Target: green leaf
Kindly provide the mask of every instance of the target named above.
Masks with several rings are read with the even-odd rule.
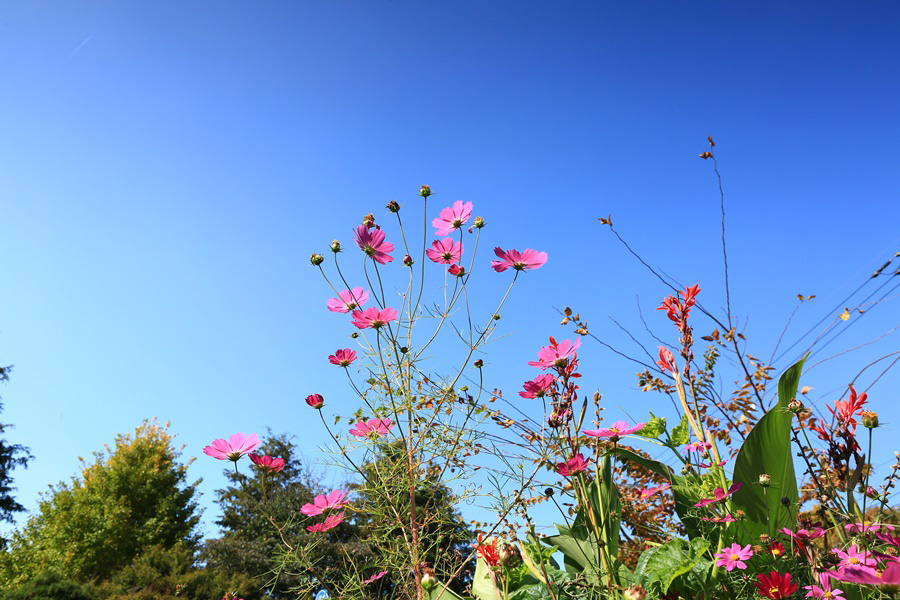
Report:
[[[611,457],[606,453],[602,458],[599,471],[602,480],[599,486],[599,500],[594,508],[596,517],[602,522],[600,527],[602,540],[605,544],[608,551],[607,555],[613,559],[618,555],[619,535],[621,512],[621,505],[618,494],[618,489],[612,476]],[[596,490],[598,486],[592,485],[589,489]],[[593,498],[593,494],[588,493]]]
[[[748,435],[738,454],[735,464],[733,480],[743,484],[740,490],[733,495],[732,501],[736,509],[744,510],[745,516],[740,528],[734,528],[735,539],[743,543],[754,543],[762,533],[772,534],[783,527],[796,528],[796,512],[798,492],[791,448],[791,428],[793,415],[788,409],[788,404],[796,395],[800,377],[806,356],[784,372],[778,381],[778,401],[758,422]],[[771,476],[771,487],[764,488],[758,484],[759,475],[764,473]],[[789,504],[786,508],[782,503],[782,498],[787,498]]]
[[[666,431],[666,419],[661,417],[657,417],[651,412],[651,418],[637,434],[638,435],[650,439],[656,439]]]
[[[680,446],[688,443],[690,439],[689,424],[687,414],[684,414],[679,424],[672,430],[671,441],[672,446]]]
[[[569,527],[564,525],[556,524],[559,535],[543,537],[542,541],[550,545],[557,547],[564,557],[564,564],[566,572],[576,575],[581,574],[596,574],[598,570],[597,544],[593,539],[589,540],[589,536],[583,527]]]
[[[639,559],[634,574],[644,587],[657,590],[659,594],[666,594],[673,581],[678,577],[691,571],[701,560],[703,555],[709,547],[709,542],[702,538],[695,538],[689,542],[685,540],[676,538],[660,546],[652,548],[644,552]]]

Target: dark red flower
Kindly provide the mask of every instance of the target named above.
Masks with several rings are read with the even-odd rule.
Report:
[[[271,472],[278,472],[282,471],[285,465],[284,459],[280,458],[275,458],[266,455],[262,456],[250,452],[249,457],[251,461],[262,469]]]
[[[483,543],[483,535],[479,533],[477,552],[489,567],[499,566],[499,555],[497,545],[497,538],[491,538],[490,544]]]
[[[791,577],[790,573],[782,574],[776,571],[773,571],[767,575],[760,573],[757,577],[759,581],[754,584],[760,594],[767,598],[774,599],[778,599],[785,598],[793,594],[799,589],[798,585],[791,581]]]

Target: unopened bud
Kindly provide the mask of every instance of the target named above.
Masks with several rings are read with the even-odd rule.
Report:
[[[410,255],[406,254],[403,259],[403,262],[404,266],[410,267],[414,262]]]
[[[338,240],[334,240],[331,245],[331,248],[332,252],[337,253],[341,251],[341,245],[339,241]]]
[[[550,497],[554,496],[554,491],[552,487],[546,487],[544,491],[544,495],[549,498]]]
[[[321,254],[313,253],[310,258],[310,261],[313,266],[317,266],[321,265],[324,260],[324,258]]]
[[[392,200],[387,204],[388,211],[395,213],[399,212],[401,207],[400,206],[396,201]]]
[[[474,362],[474,366],[477,368],[482,368],[483,364],[484,364],[482,359],[476,359]]]
[[[483,228],[486,224],[484,219],[479,216],[474,219],[473,223],[473,227],[478,228]]]
[[[497,314],[494,314],[492,318],[494,319],[492,320],[499,320],[501,319],[501,315]]]
[[[788,408],[793,414],[798,414],[804,410],[804,405],[799,401],[793,399],[788,403]]]
[[[868,498],[873,499],[877,498],[879,495],[877,491],[874,487],[870,486],[868,486],[865,490],[865,494]]]
[[[787,497],[782,497],[781,500],[781,504],[786,507],[790,506],[791,502],[789,498]]]
[[[375,221],[374,216],[371,212],[363,217],[363,225],[369,228],[371,228],[375,226]]]
[[[324,401],[323,397],[319,394],[312,394],[307,396],[305,400],[308,405],[313,408],[317,409],[321,409],[324,405]]]
[[[864,427],[869,429],[873,429],[879,427],[879,417],[877,413],[870,411],[863,411],[861,421]]]
[[[521,555],[518,549],[515,545],[508,543],[502,543],[499,547],[498,552],[499,562],[501,566],[508,567],[515,567],[522,563]]]
[[[647,592],[640,585],[634,586],[627,589],[622,592],[623,598],[626,600],[644,600],[647,596]]]
[[[353,339],[357,339],[359,336],[358,332],[352,332],[350,335],[351,338]]]
[[[752,548],[755,554],[756,553],[760,553],[763,551],[763,547],[760,545],[753,545]]]
[[[469,389],[470,388],[466,385],[465,385],[460,388],[460,391],[464,393],[468,391]]]
[[[425,198],[426,198],[431,195],[431,191],[430,186],[424,185],[420,187],[419,194],[419,195]]]
[[[769,487],[771,484],[771,475],[764,473],[759,475],[758,481],[760,486],[765,487]]]
[[[434,590],[438,585],[438,581],[432,569],[426,568],[423,573],[421,580],[421,585],[423,589],[427,592]]]
[[[401,346],[399,349],[400,353],[404,354],[408,352],[408,348],[405,346]]]

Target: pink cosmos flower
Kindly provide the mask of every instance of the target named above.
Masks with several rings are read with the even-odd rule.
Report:
[[[641,499],[645,499],[651,497],[660,492],[665,491],[671,488],[671,484],[667,483],[662,484],[662,485],[650,488],[640,490],[639,497]]]
[[[655,363],[660,367],[662,371],[669,371],[675,374],[675,369],[674,356],[672,352],[663,346],[659,346],[659,352],[660,360]]]
[[[357,226],[355,236],[356,242],[360,249],[377,263],[384,264],[391,262],[394,260],[388,253],[394,250],[393,244],[385,241],[385,234],[380,228],[370,229],[364,225]]]
[[[364,305],[369,300],[369,293],[361,287],[357,286],[350,290],[345,290],[338,293],[339,298],[330,298],[326,304],[329,311],[342,313],[348,313]]]
[[[371,328],[378,329],[387,323],[396,319],[399,313],[394,309],[389,307],[380,310],[374,307],[364,310],[357,310],[352,313],[352,324],[360,329]]]
[[[714,465],[712,464],[701,463],[703,462],[699,463],[699,467],[704,468],[710,468]],[[724,459],[718,463],[714,463],[716,467],[717,466],[720,467],[727,463],[728,459]]]
[[[349,431],[350,434],[359,437],[376,437],[386,435],[389,433],[393,426],[392,420],[388,418],[374,418],[367,421],[361,420],[357,422],[354,428]]]
[[[900,538],[892,535],[876,532],[874,532],[874,536],[879,540],[895,548],[900,548]]]
[[[539,398],[543,397],[555,381],[555,377],[550,374],[545,374],[539,376],[532,380],[524,383],[524,391],[519,392],[520,397],[527,398]]]
[[[881,573],[875,569],[864,567],[851,567],[845,568],[843,572],[831,573],[832,578],[841,581],[866,585],[887,586],[896,587],[900,586],[900,563],[896,562],[890,562]]]
[[[248,436],[244,433],[234,433],[227,441],[221,438],[214,440],[212,444],[203,448],[203,452],[209,456],[221,460],[228,460],[236,462],[244,455],[254,450],[259,446],[260,442],[256,434],[251,434]]]
[[[426,250],[426,254],[433,262],[441,264],[449,264],[458,263],[461,259],[463,248],[462,243],[453,240],[452,238],[447,237],[433,242],[432,247]]]
[[[448,269],[449,274],[459,277],[465,276],[465,268],[455,264],[452,264]]]
[[[547,262],[549,256],[544,252],[538,252],[530,248],[521,252],[514,250],[503,251],[500,247],[495,247],[494,252],[501,260],[492,261],[491,266],[497,272],[502,272],[510,268],[517,270],[537,269]]]
[[[558,344],[552,336],[550,339],[550,346],[543,347],[539,352],[538,361],[528,361],[529,366],[537,367],[543,370],[550,368],[566,368],[569,359],[575,356],[575,352],[580,346],[580,338],[576,338],[574,342],[568,340],[564,340]]]
[[[754,554],[749,544],[743,547],[736,543],[729,547],[723,548],[722,551],[715,555],[717,559],[715,564],[720,567],[724,566],[729,573],[736,568],[743,570],[747,568],[747,564],[742,561],[748,560]]]
[[[470,218],[473,206],[471,202],[464,203],[459,200],[454,202],[452,206],[445,208],[441,211],[440,216],[431,222],[436,229],[436,235],[441,236],[446,236],[458,229]]]
[[[702,520],[715,523],[732,523],[737,521],[732,515],[728,514],[723,517],[700,517]]]
[[[373,582],[382,578],[389,573],[387,571],[382,571],[362,581],[362,584],[365,585]]]
[[[686,445],[683,451],[686,454],[692,451],[696,451],[702,453],[706,452],[708,450],[712,447],[711,443],[698,441],[693,443]]]
[[[821,586],[813,585],[803,587],[807,590],[806,597],[811,598],[829,600],[844,600],[844,592],[839,589],[831,589],[830,581],[826,580],[829,583],[825,583]]]
[[[317,495],[312,504],[308,503],[301,507],[301,513],[310,516],[315,516],[329,510],[334,510],[342,508],[347,504],[347,492],[339,490],[335,490],[326,495]]]
[[[312,408],[321,409],[324,404],[324,398],[319,394],[310,394],[305,398],[305,402]]]
[[[250,452],[249,457],[251,461],[262,469],[271,472],[281,472],[286,464],[283,458],[274,458],[268,455],[260,456]]]
[[[794,532],[786,528],[781,529],[780,532],[787,536],[799,541],[804,542],[823,536],[825,532],[823,528],[819,527],[814,527],[811,531],[806,529],[799,529],[798,531]]]
[[[832,552],[836,554],[841,560],[838,566],[839,570],[843,570],[846,567],[874,567],[876,563],[870,552],[864,549],[860,549],[855,543],[845,551],[838,548],[833,548]]]
[[[326,532],[338,526],[343,521],[345,516],[343,512],[339,513],[334,513],[327,516],[323,522],[315,524],[311,526],[307,526],[307,530],[311,532]]]
[[[346,349],[340,349],[336,350],[334,355],[330,355],[328,358],[331,364],[343,367],[347,367],[357,359],[357,352],[348,348]]]
[[[694,505],[696,507],[702,507],[714,503],[722,501],[740,489],[743,483],[736,483],[729,487],[727,492],[722,488],[716,488],[714,491],[714,498],[703,499]]]
[[[636,432],[642,429],[646,423],[639,423],[630,428],[627,423],[623,421],[616,421],[608,428],[604,428],[596,430],[586,430],[582,432],[585,435],[600,438],[608,438],[612,441],[616,441],[622,437]]]
[[[566,461],[558,464],[556,468],[557,473],[565,477],[572,476],[580,472],[584,472],[588,468],[588,463],[584,458],[582,454],[578,453]]]
[[[844,526],[847,532],[856,533],[876,531],[881,529],[894,530],[895,526],[883,523],[871,523],[868,522],[864,523],[855,523],[847,524]]]

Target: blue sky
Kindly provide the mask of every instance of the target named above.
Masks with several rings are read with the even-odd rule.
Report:
[[[900,43],[896,2],[699,3],[334,1],[245,3],[4,3],[0,10],[0,61],[4,64],[0,108],[0,363],[15,365],[0,418],[16,426],[8,439],[29,445],[36,460],[16,477],[19,499],[31,509],[40,490],[77,472],[78,461],[149,416],[172,422],[209,504],[222,467],[200,453],[208,441],[238,431],[287,430],[299,435],[311,461],[326,437],[310,419],[302,397],[317,390],[345,415],[357,407],[343,380],[322,361],[350,332],[347,322],[323,309],[330,292],[307,261],[336,237],[349,247],[352,227],[369,211],[386,222],[384,206],[392,198],[417,211],[419,185],[432,185],[434,210],[463,198],[488,220],[483,246],[532,247],[549,252],[550,262],[521,281],[506,311],[507,337],[486,357],[491,379],[510,399],[533,373],[526,365],[549,335],[571,337],[555,310],[569,304],[591,320],[591,332],[632,353],[640,351],[607,317],[613,316],[651,349],[656,345],[639,320],[638,304],[654,333],[678,341],[655,306],[669,292],[636,262],[595,219],[611,214],[618,231],[649,261],[683,283],[701,283],[703,302],[713,310],[724,305],[717,186],[711,163],[697,158],[712,133],[726,192],[732,303],[756,356],[768,357],[800,293],[818,295],[793,320],[786,341],[836,316],[850,292],[867,285],[846,303],[886,298],[847,327],[819,358],[865,343],[898,326],[895,280],[866,278],[898,250]],[[604,392],[608,417],[663,411],[669,402],[636,390],[632,365],[588,341],[582,354],[586,388]],[[899,348],[895,334],[817,368],[803,380],[831,401],[864,365]],[[884,421],[896,421],[897,374],[890,371],[869,390]],[[503,284],[480,255],[487,298]],[[890,433],[875,442],[886,462],[894,449]],[[891,360],[869,369],[860,380],[868,386]]]

